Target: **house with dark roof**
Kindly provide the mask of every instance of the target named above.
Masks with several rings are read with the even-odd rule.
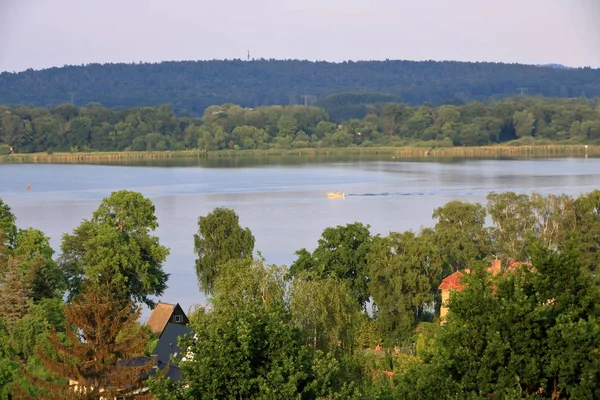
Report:
[[[151,328],[152,332],[160,338],[169,323],[185,326],[189,323],[189,319],[178,303],[174,304],[164,303],[159,300],[157,305],[153,310],[146,324]]]
[[[187,334],[191,334],[192,330],[187,326],[189,319],[178,303],[174,304],[164,303],[159,301],[157,305],[153,310],[146,324],[159,339],[153,353],[157,356],[158,362],[167,363],[172,363],[171,356],[178,360],[182,358],[181,351],[178,345],[179,338]]]
[[[152,364],[152,368],[147,372],[141,373],[140,378],[144,380],[157,373],[164,370],[165,376],[175,381],[180,380],[180,369],[177,364],[170,359],[173,358],[177,361],[183,358],[178,343],[179,338],[187,334],[192,334],[192,330],[187,326],[189,319],[178,303],[176,304],[162,303],[160,300],[157,305],[153,310],[146,324],[159,339],[151,357],[145,356],[136,356],[121,360],[117,362],[118,366],[123,367],[140,368]],[[144,386],[132,393],[133,397],[142,400],[151,399],[152,397],[148,392],[148,388]],[[69,384],[73,386],[77,386],[79,382],[73,380],[69,380]]]

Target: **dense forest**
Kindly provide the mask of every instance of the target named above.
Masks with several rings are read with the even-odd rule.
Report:
[[[541,66],[495,63],[412,61],[364,61],[335,63],[294,60],[260,60],[251,61],[233,60],[194,61],[127,64],[94,64],[0,74],[0,104],[21,104],[40,107],[55,106],[69,102],[81,106],[95,101],[109,108],[128,108],[142,106],[157,106],[169,102],[177,112],[185,115],[200,116],[206,108],[214,104],[233,103],[246,107],[255,107],[269,105],[312,105],[329,95],[344,92],[363,92],[386,93],[397,96],[403,102],[413,105],[428,103],[439,105],[448,102],[456,104],[524,94],[569,98],[585,98],[600,97],[600,70],[588,68],[562,69]]]
[[[177,381],[159,372],[148,378],[152,365],[126,366],[119,361],[153,352],[153,335],[138,320],[141,303],[153,307],[167,286],[169,276],[162,268],[169,251],[153,233],[158,224],[153,204],[139,193],[119,190],[103,200],[96,211],[62,239],[60,257],[55,257],[47,236],[34,228],[19,228],[9,206],[0,200],[0,399],[99,399],[109,397],[167,400],[216,399],[485,399],[600,399],[600,281],[597,273],[600,260],[600,190],[574,197],[559,195],[489,193],[486,204],[453,201],[432,211],[433,227],[373,236],[368,225],[357,222],[325,229],[314,250],[299,249],[291,267],[269,265],[255,248],[255,238],[232,209],[218,208],[198,219],[198,232],[190,238],[197,258],[194,265],[200,290],[206,294],[209,302],[192,310],[189,324],[193,334],[179,339],[186,359],[174,358],[181,373]],[[450,292],[447,316],[440,318],[440,281],[455,271],[463,271],[462,289]],[[492,260],[501,260],[502,268],[493,273],[486,268]],[[140,396],[142,387],[151,391]]]
[[[207,108],[200,119],[177,116],[170,105],[115,110],[95,104],[81,107],[65,104],[49,109],[24,106],[0,106],[0,155],[20,153],[64,151],[149,151],[198,149],[204,151],[248,149],[277,149],[367,146],[395,146],[414,145],[432,148],[439,147],[486,145],[514,141],[518,144],[561,142],[566,143],[600,143],[600,103],[596,100],[553,99],[541,97],[518,97],[485,103],[475,102],[462,105],[444,105],[437,107],[427,104],[415,106],[389,101],[394,99],[387,96],[370,94],[341,94],[327,98],[326,107],[338,115],[347,117],[340,122],[333,121],[326,109],[313,106],[270,106],[247,108],[232,104],[215,105]],[[352,118],[357,112],[362,118]]]

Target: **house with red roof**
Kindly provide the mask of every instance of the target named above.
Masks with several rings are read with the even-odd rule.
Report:
[[[461,291],[464,286],[462,279],[465,274],[469,274],[472,271],[468,268],[462,271],[457,271],[450,275],[444,278],[438,287],[441,291],[442,302],[440,310],[440,317],[443,324],[448,311],[447,304],[452,290]],[[490,266],[486,268],[487,272],[491,273],[492,276],[495,276],[503,271],[501,260],[496,259],[491,261]],[[531,263],[527,262],[519,262],[512,260],[510,260],[505,270],[507,272],[513,272],[517,266],[526,265],[531,267]]]

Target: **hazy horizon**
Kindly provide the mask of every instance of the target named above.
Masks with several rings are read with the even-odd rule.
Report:
[[[19,71],[95,63],[117,63],[246,59],[247,50],[254,59],[291,59],[334,62],[382,60],[495,62],[537,65],[544,64],[560,64],[572,67],[600,67],[600,2],[593,0],[491,0],[484,2],[477,0],[431,0],[425,3],[414,0],[261,0],[251,3],[233,0],[225,8],[216,3],[203,4],[190,0],[181,0],[171,6],[165,2],[136,0],[114,0],[78,2],[74,0],[3,0],[0,4],[0,71]]]

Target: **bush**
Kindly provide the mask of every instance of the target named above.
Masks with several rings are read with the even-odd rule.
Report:
[[[1,144],[3,145],[0,145],[0,156],[5,155],[11,154],[10,153],[10,146],[5,144]]]
[[[47,156],[48,155],[50,155],[54,154],[54,152],[52,148],[48,148],[46,151]]]

